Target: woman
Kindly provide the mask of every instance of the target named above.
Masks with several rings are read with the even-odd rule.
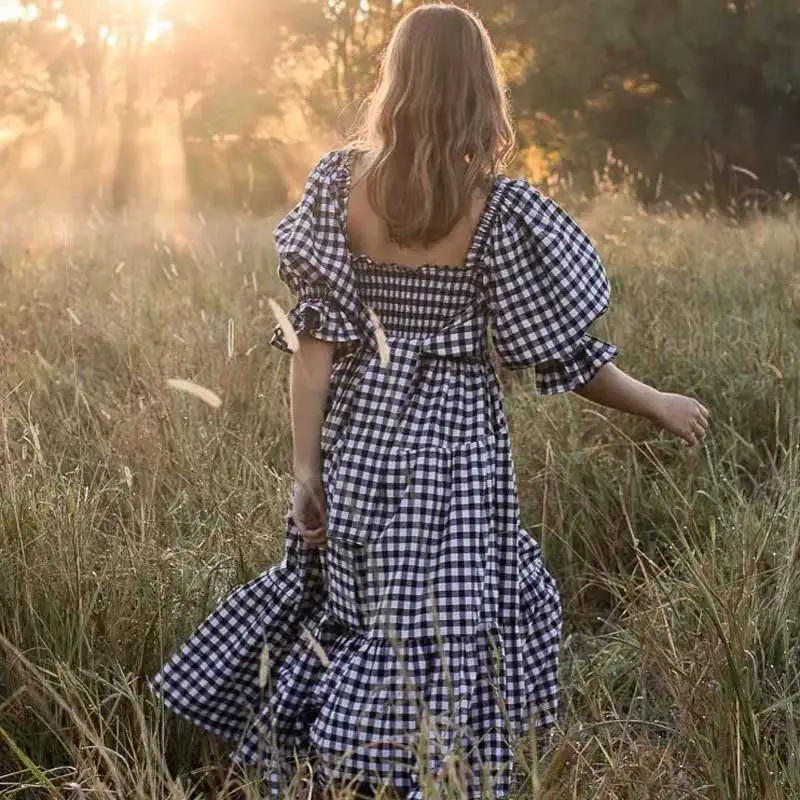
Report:
[[[546,395],[574,391],[594,402],[646,417],[693,444],[706,434],[708,411],[694,399],[664,393],[633,380],[612,364],[617,349],[588,335],[589,326],[606,310],[610,291],[600,260],[586,236],[562,210],[525,182],[500,176],[514,139],[492,44],[478,19],[452,5],[428,5],[402,19],[386,54],[379,85],[367,109],[363,144],[329,154],[312,171],[303,198],[276,230],[280,275],[300,299],[289,318],[300,339],[290,367],[295,491],[287,523],[286,554],[281,564],[231,594],[152,681],[169,708],[237,744],[235,759],[261,765],[276,791],[292,773],[296,755],[307,755],[319,782],[355,782],[419,799],[426,780],[451,780],[463,797],[479,798],[488,783],[497,798],[508,796],[515,744],[531,731],[543,735],[555,723],[561,610],[559,596],[536,543],[519,525],[517,491],[499,384],[488,357],[487,330],[497,358],[513,367],[535,366],[538,389]],[[278,328],[272,342],[287,351],[293,336]]]

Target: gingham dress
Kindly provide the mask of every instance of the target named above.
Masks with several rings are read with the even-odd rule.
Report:
[[[488,782],[496,798],[508,796],[515,745],[529,730],[546,731],[555,722],[561,610],[557,589],[543,564],[539,545],[520,528],[517,489],[499,383],[489,358],[488,333],[496,357],[513,367],[535,366],[539,391],[552,395],[579,387],[616,354],[615,348],[588,335],[589,326],[608,306],[609,288],[601,263],[587,237],[560,208],[525,182],[500,177],[494,182],[464,267],[409,267],[380,263],[352,254],[346,236],[346,204],[352,166],[352,151],[337,151],[324,158],[312,172],[301,201],[275,230],[280,275],[299,299],[290,316],[294,328],[335,344],[335,357],[322,440],[327,517],[327,545],[322,551],[304,547],[288,514],[284,560],[251,582],[232,591],[150,683],[169,708],[215,734],[236,742],[235,760],[260,766],[275,792],[291,774],[298,755],[312,755],[319,778],[388,783],[417,800],[425,776],[457,763],[465,797],[478,798]],[[371,309],[388,339],[390,363],[382,364]],[[277,329],[272,343],[286,351],[286,337]]]

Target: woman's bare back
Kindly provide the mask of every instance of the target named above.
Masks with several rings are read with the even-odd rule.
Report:
[[[354,166],[348,205],[348,219],[347,232],[351,250],[355,255],[364,256],[376,262],[400,264],[411,268],[430,265],[446,267],[458,267],[464,265],[479,221],[487,201],[486,192],[475,196],[468,215],[464,216],[446,237],[430,246],[402,247],[389,238],[386,222],[374,210],[369,201],[366,181],[361,180],[369,155],[359,159]]]

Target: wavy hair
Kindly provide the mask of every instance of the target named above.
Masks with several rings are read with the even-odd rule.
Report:
[[[438,3],[419,7],[404,17],[397,25],[383,59],[378,85],[365,107],[358,142],[373,154],[363,174],[372,208],[386,222],[391,239],[400,246],[431,245],[446,237],[469,209],[477,191],[485,191],[513,153],[515,141],[506,94],[506,88],[488,32],[477,16],[454,5]]]

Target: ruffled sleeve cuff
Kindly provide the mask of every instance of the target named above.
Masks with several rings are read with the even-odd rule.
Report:
[[[590,381],[602,366],[612,361],[618,354],[618,347],[594,337],[587,335],[569,357],[560,360],[548,361],[535,366],[535,379],[537,390],[542,395],[556,395],[576,390]]]
[[[287,314],[290,324],[297,334],[305,333],[319,340],[340,345],[337,349],[345,351],[351,347],[357,345],[360,340],[357,328],[351,319],[328,298],[323,290],[312,288],[301,292],[297,303]],[[283,329],[277,325],[272,334],[269,344],[286,353],[292,352]]]

